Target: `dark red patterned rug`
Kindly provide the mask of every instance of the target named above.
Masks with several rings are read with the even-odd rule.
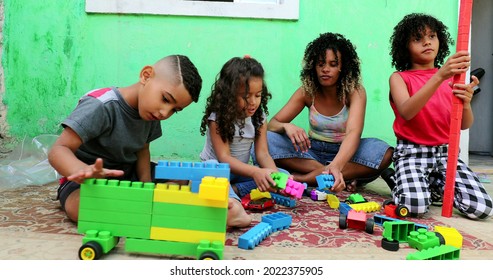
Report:
[[[258,246],[299,247],[334,248],[352,246],[357,243],[364,244],[373,244],[379,248],[382,237],[382,227],[376,226],[373,234],[369,234],[364,231],[349,228],[343,230],[339,228],[339,211],[335,209],[331,209],[327,203],[323,201],[314,201],[304,196],[293,209],[277,205],[273,208],[265,211],[252,213],[255,221],[252,226],[257,225],[263,215],[270,214],[276,212],[282,212],[292,216],[292,223],[289,229],[282,230],[274,233],[264,239]],[[475,250],[493,250],[493,245],[464,232],[459,231],[463,237],[463,248]],[[450,227],[450,226],[436,220],[432,217],[425,217],[423,218],[406,218],[405,220],[428,226],[431,231],[434,226],[441,226]],[[242,229],[228,229],[226,245],[234,246],[238,246],[238,238],[252,227]],[[386,198],[383,197],[373,192],[366,190],[360,193],[369,201],[373,201],[377,202],[381,205]],[[343,202],[349,193],[340,193],[338,198]],[[367,215],[372,216],[376,213],[384,215],[380,212],[374,212]]]

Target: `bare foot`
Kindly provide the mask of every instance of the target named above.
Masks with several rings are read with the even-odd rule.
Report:
[[[252,219],[250,215],[248,215],[239,201],[235,199],[231,198],[229,198],[228,205],[227,226],[230,227],[246,227],[250,225],[252,221]]]
[[[348,184],[346,184],[346,191],[353,193],[355,193],[357,188],[357,180],[353,180]]]

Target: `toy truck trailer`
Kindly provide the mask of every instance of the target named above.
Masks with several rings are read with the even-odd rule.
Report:
[[[166,167],[171,166],[175,175],[182,168],[187,170],[180,179],[190,180],[190,185],[184,186],[100,179],[88,179],[81,186],[78,232],[85,234],[82,245],[79,250],[79,258],[85,260],[99,259],[103,255],[108,253],[117,245],[120,238],[125,238],[125,252],[193,256],[198,259],[222,259],[226,234],[226,226],[229,184],[229,167],[218,166],[220,174],[227,174],[227,177],[214,177],[205,175],[210,174],[218,175],[214,167],[201,165],[200,163],[183,165],[176,163],[169,165],[165,163],[159,163],[160,172],[169,172]],[[196,191],[191,190],[196,184]]]

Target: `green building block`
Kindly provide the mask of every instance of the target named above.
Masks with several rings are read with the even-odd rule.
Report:
[[[416,231],[411,231],[409,234],[408,238],[408,242],[409,246],[416,249],[420,251],[426,249],[438,246],[440,245],[440,241],[438,237],[436,236],[435,232],[428,231],[423,228],[421,228]]]
[[[108,253],[110,251],[118,244],[119,238],[111,235],[112,234],[108,231],[88,230],[82,240],[83,245],[84,244],[90,241],[96,241],[102,248],[104,254]]]
[[[152,201],[155,185],[154,183],[149,183],[125,181],[102,179],[87,179],[81,186],[80,197],[93,197],[114,199],[119,200],[142,201],[146,202],[148,201]]]
[[[224,232],[227,226],[227,208],[222,208],[202,206],[170,203],[154,202],[151,224],[154,227],[159,227],[192,230],[214,232]]]
[[[286,187],[289,176],[288,174],[281,172],[275,172],[271,174],[272,179],[276,182],[276,188],[283,189],[287,188]]]
[[[160,202],[154,202],[152,211],[153,215],[172,215],[176,217],[181,217],[186,218],[191,217],[203,219],[209,219],[214,218],[220,220],[227,220],[227,208],[223,208],[202,206],[181,204],[166,203]]]
[[[178,242],[157,240],[150,240],[127,238],[125,242],[125,251],[129,252],[171,255],[191,256],[200,259],[206,253],[214,253],[219,259],[223,259],[224,244],[217,242],[201,241],[199,244],[195,243]]]
[[[151,223],[151,214],[129,213],[114,212],[110,212],[102,210],[98,210],[84,209],[84,211],[79,211],[79,219],[85,221],[90,221],[104,223],[111,223],[123,225],[146,226],[150,227]]]
[[[441,245],[413,253],[407,254],[406,260],[458,260],[460,257],[460,249],[450,245]]]
[[[390,241],[396,240],[400,242],[400,243],[407,242],[408,240],[408,236],[411,231],[414,231],[415,226],[413,222],[403,221],[398,220],[400,221],[386,221],[382,224],[384,229],[382,234],[384,238],[385,238]]]
[[[358,193],[353,193],[355,194],[350,194],[346,200],[347,205],[348,204],[352,204],[361,203],[367,202],[367,201],[362,195]]]
[[[153,201],[141,201],[119,200],[106,198],[88,197],[83,197],[85,198],[80,200],[79,209],[90,210],[98,210],[111,212],[130,213],[135,213],[148,214],[152,213]]]
[[[196,255],[198,260],[199,259],[205,259],[209,258],[210,254],[210,253],[214,253],[217,257],[218,259],[222,260],[223,258],[223,252],[225,247],[223,243],[219,241],[215,241],[211,242],[207,240],[201,240],[197,249]]]
[[[143,226],[121,225],[109,223],[100,223],[92,221],[86,221],[78,220],[78,233],[84,233],[89,230],[93,230],[95,229],[103,231],[107,231],[111,232],[114,236],[125,237],[143,238],[148,239],[150,238],[150,226]]]

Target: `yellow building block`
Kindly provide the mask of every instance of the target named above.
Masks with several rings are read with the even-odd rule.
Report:
[[[463,239],[462,235],[459,233],[457,229],[449,227],[438,226],[434,226],[434,231],[440,233],[443,237],[445,240],[445,245],[450,245],[460,249],[462,247]]]
[[[367,213],[377,211],[381,209],[381,205],[376,202],[372,201],[370,202],[359,203],[353,204],[348,204],[351,208],[357,211],[363,211]]]
[[[331,194],[327,194],[327,201],[329,206],[333,209],[338,209],[340,204],[340,202],[338,198],[335,195]]]
[[[227,178],[218,178],[210,176],[203,177],[200,185],[198,194],[199,198],[204,199],[220,201],[228,201],[229,181]]]
[[[226,232],[211,232],[188,230],[168,228],[151,227],[150,239],[157,240],[175,241],[179,242],[198,243],[202,240],[221,241],[224,245],[226,237]]]
[[[227,199],[223,201],[213,200],[200,198],[197,193],[192,193],[189,185],[180,186],[175,184],[171,184],[157,183],[154,192],[153,202],[160,202],[177,204],[181,204],[201,206],[215,207],[220,208],[227,208],[228,203]]]
[[[257,189],[252,189],[250,193],[250,199],[254,201],[254,200],[258,200],[264,198],[266,198],[271,199],[272,197],[270,193],[271,192],[261,192],[261,191]]]

